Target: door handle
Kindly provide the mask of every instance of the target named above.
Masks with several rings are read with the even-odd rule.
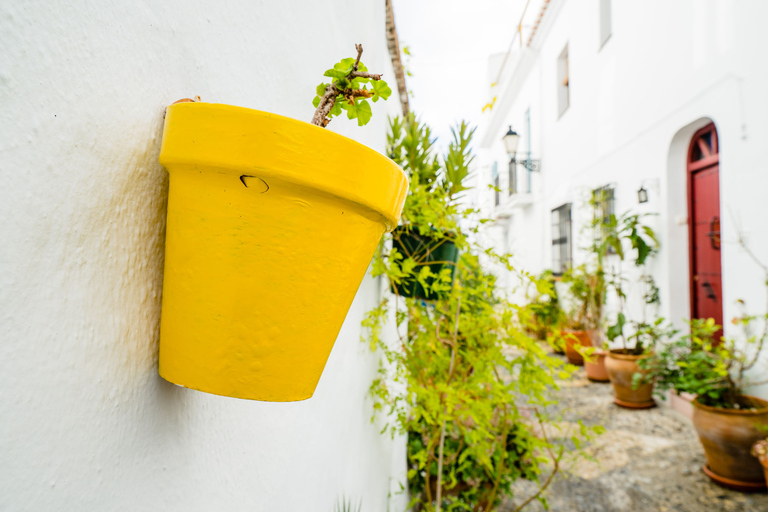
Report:
[[[703,284],[702,282],[702,287],[706,290],[706,294],[707,298],[711,299],[717,302],[717,297],[714,292],[712,285],[707,281],[706,280]]]

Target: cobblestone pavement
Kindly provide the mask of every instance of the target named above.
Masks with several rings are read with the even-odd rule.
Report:
[[[589,382],[582,368],[572,380],[562,383],[559,393],[560,402],[554,410],[562,415],[561,427],[566,430],[580,419],[587,425],[604,425],[606,432],[595,439],[587,450],[595,457],[595,462],[582,459],[568,464],[566,470],[552,482],[548,495],[550,510],[571,512],[702,511],[768,512],[768,494],[746,494],[728,490],[714,484],[701,470],[705,462],[705,455],[690,421],[663,402],[653,409],[629,410],[614,405],[611,384]],[[537,488],[529,482],[520,481],[515,484],[515,498],[502,505],[501,511],[510,512]],[[539,503],[533,503],[524,509],[530,511],[545,510]]]

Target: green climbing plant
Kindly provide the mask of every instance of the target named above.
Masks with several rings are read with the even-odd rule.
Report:
[[[590,251],[593,255],[597,274],[601,274],[605,280],[606,288],[614,293],[618,309],[614,320],[606,329],[606,336],[611,342],[620,338],[624,352],[639,355],[648,351],[665,335],[667,327],[653,319],[648,319],[647,308],[659,302],[658,290],[652,276],[647,269],[647,263],[658,251],[660,245],[654,230],[645,223],[645,219],[652,214],[642,214],[626,212],[618,216],[614,214],[603,215],[606,189],[598,189],[592,196],[589,203],[593,210],[593,217],[590,226],[593,233]],[[642,317],[639,321],[632,321],[627,318],[626,309],[626,293],[627,279],[623,271],[623,265],[627,260],[642,271],[642,276],[639,282],[644,288],[642,295],[644,299]],[[634,328],[633,334],[625,336],[625,328],[628,324]],[[609,262],[609,256],[613,256],[613,260]]]
[[[552,403],[558,379],[568,378],[574,368],[549,354],[519,326],[518,316],[522,308],[505,297],[494,276],[486,267],[490,263],[518,276],[522,284],[548,290],[552,283],[513,268],[508,254],[499,254],[470,240],[482,221],[475,210],[463,206],[459,198],[467,189],[464,182],[470,171],[472,130],[464,122],[455,128],[447,153],[441,159],[431,152],[435,142],[427,126],[411,117],[391,120],[388,153],[410,176],[410,187],[402,218],[403,225],[424,236],[440,239],[449,234],[461,257],[436,274],[432,266],[383,243],[373,262],[373,275],[386,277],[394,289],[407,279],[415,279],[436,298],[430,301],[389,295],[364,319],[365,341],[383,356],[378,376],[371,388],[375,409],[388,420],[384,432],[408,435],[408,487],[417,510],[495,511],[504,496],[512,495],[512,483],[520,478],[539,482],[539,491],[524,501],[523,506],[537,499],[545,503],[544,493],[566,458],[594,432],[582,426],[568,435],[571,442],[567,445],[548,437],[553,428],[545,408]],[[396,344],[388,343],[381,333],[392,309],[400,336]]]

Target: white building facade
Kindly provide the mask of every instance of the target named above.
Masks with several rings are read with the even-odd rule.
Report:
[[[345,500],[368,511],[404,510],[408,497],[398,493],[405,478],[405,441],[380,434],[381,422],[371,422],[373,407],[367,391],[377,372],[377,358],[360,339],[362,315],[377,305],[386,285],[367,276],[361,285],[312,399],[293,403],[266,403],[216,396],[176,386],[159,377],[157,367],[168,176],[158,162],[165,107],[178,99],[200,95],[204,101],[248,107],[309,121],[314,111],[312,100],[325,70],[341,59],[355,56],[355,42],[364,45],[363,62],[395,84],[386,43],[384,1],[203,2],[183,1],[113,3],[78,0],[71,2],[0,2],[0,316],[0,510],[10,512],[54,510],[89,511],[331,511]],[[345,118],[336,119],[328,128],[384,152],[388,116],[400,112],[396,93],[389,101],[375,104],[373,121],[363,128]]]
[[[532,4],[515,48],[508,54],[491,57],[489,69],[489,103],[480,131],[479,172],[486,184],[498,184],[500,194],[485,188],[479,203],[495,222],[485,230],[499,247],[514,253],[516,264],[531,272],[585,261],[583,228],[593,217],[588,203],[592,191],[603,188],[612,192],[615,212],[654,213],[647,221],[659,235],[662,249],[648,266],[662,294],[659,314],[679,324],[692,315],[709,316],[719,309],[727,334],[733,334],[729,319],[738,314],[736,299],[744,299],[752,313],[765,313],[766,294],[763,271],[737,244],[737,233],[742,231],[753,254],[768,264],[767,215],[768,164],[763,157],[768,131],[767,67],[762,64],[768,44],[760,21],[768,16],[768,3],[757,1],[698,0],[629,2],[614,0],[550,0]],[[533,173],[518,164],[512,174],[502,138],[511,125],[520,136],[516,159],[538,159],[541,169]],[[639,189],[647,193],[647,202],[640,203]],[[719,262],[721,277],[711,268]]]

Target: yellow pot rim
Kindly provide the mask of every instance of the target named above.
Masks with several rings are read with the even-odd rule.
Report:
[[[346,200],[381,216],[389,232],[397,226],[408,189],[408,177],[394,162],[380,153],[351,139],[311,124],[271,113],[230,105],[199,102],[185,102],[167,107],[165,129],[160,157],[160,164],[191,170],[203,169],[243,176],[256,176],[268,184],[273,180],[278,180]]]

